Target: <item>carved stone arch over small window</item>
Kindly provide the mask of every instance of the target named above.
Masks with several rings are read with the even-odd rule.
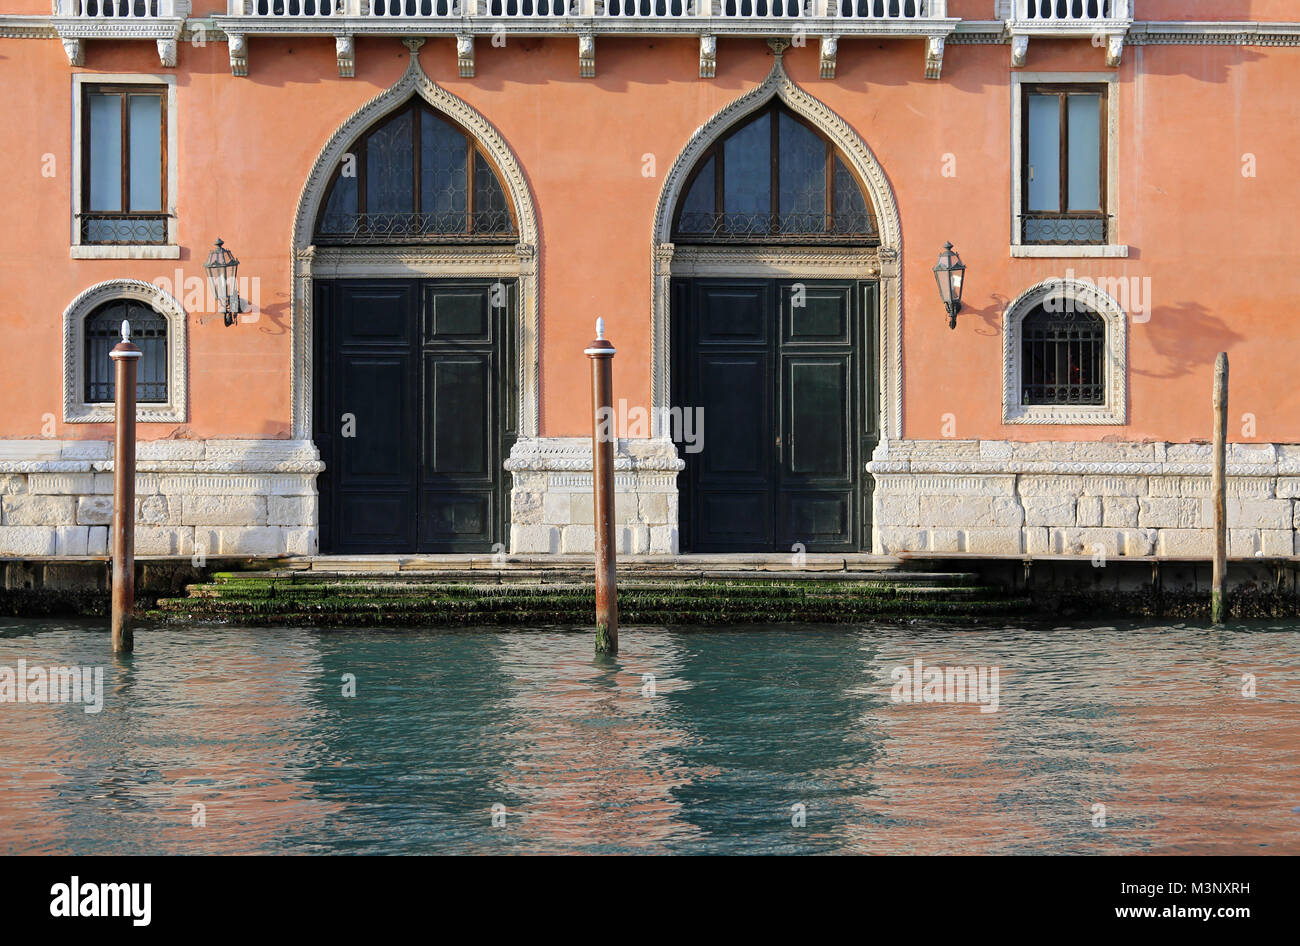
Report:
[[[842,154],[828,138],[777,98],[745,117],[710,146],[691,171],[673,218],[673,240],[678,243],[811,243],[873,245],[880,243],[875,221],[863,187]]]
[[[133,340],[142,350],[137,379],[137,421],[183,423],[187,418],[186,313],[181,303],[159,286],[130,278],[105,281],[82,292],[64,312],[64,396],[63,421],[69,423],[108,423],[114,421],[114,378],[108,353],[119,339],[121,321],[131,322]]]
[[[1118,425],[1127,423],[1127,315],[1114,298],[1087,279],[1048,279],[1025,292],[1009,306],[1004,317],[1004,368],[1003,423],[1046,424]]]
[[[518,236],[512,206],[493,162],[472,135],[416,95],[368,128],[336,164],[315,225],[315,242],[320,245],[431,242],[514,244]]]

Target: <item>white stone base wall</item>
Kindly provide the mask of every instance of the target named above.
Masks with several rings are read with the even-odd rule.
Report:
[[[587,438],[536,438],[518,442],[505,466],[512,474],[510,553],[517,554],[558,553],[592,553],[594,546],[594,522],[591,443]],[[685,466],[672,442],[664,439],[645,440],[619,440],[615,446],[615,510],[618,551],[624,554],[675,554],[678,550],[678,508],[677,473]]]
[[[1208,558],[1212,552],[1213,514],[1210,497],[1211,446],[1166,443],[943,441],[893,441],[878,448],[868,469],[875,477],[873,551],[883,554],[905,552],[1061,555],[1152,556],[1175,558]],[[1230,444],[1227,451],[1229,555],[1233,557],[1300,555],[1300,446],[1284,444]]]
[[[137,453],[135,552],[139,556],[274,556],[316,553],[318,514],[316,475],[322,468],[317,450],[310,442],[265,440],[139,441]],[[107,555],[113,506],[112,443],[106,441],[0,440],[0,557]]]

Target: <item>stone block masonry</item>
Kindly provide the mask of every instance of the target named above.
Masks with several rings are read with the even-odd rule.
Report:
[[[873,552],[968,552],[998,555],[1087,555],[1207,558],[1211,555],[1213,514],[1210,497],[1210,445],[1164,443],[956,441],[891,441],[878,448],[868,468],[875,480]],[[1228,504],[1229,554],[1233,557],[1285,557],[1300,554],[1300,444],[1230,444],[1228,450]]]
[[[548,553],[592,553],[594,546],[594,528],[591,442],[585,438],[538,438],[519,442],[505,465],[512,475],[510,551],[515,554]],[[619,440],[615,446],[615,526],[619,554],[672,554],[678,551],[678,505],[677,474],[684,466],[673,443],[667,439]]]
[[[317,552],[318,506],[316,476],[323,468],[315,446],[305,441],[245,440],[182,441],[140,441],[137,454],[136,553],[140,556],[277,556]],[[112,444],[106,441],[0,440],[0,556],[20,557],[107,555],[112,512]]]

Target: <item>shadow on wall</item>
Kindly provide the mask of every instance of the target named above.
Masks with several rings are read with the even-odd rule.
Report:
[[[1197,302],[1185,302],[1178,305],[1153,308],[1148,322],[1130,324],[1130,345],[1135,334],[1141,332],[1144,340],[1165,363],[1161,365],[1148,362],[1144,367],[1130,362],[1132,373],[1156,379],[1173,379],[1204,369],[1212,363],[1218,351],[1229,351],[1245,337],[1230,328],[1227,322]]]
[[[989,337],[1000,337],[1002,333],[1003,318],[1013,299],[998,293],[989,294],[987,305],[977,308],[964,302],[962,312],[958,315],[959,325],[962,318],[978,318],[982,324],[974,329],[977,335]]]

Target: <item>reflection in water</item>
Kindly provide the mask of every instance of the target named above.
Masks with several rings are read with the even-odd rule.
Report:
[[[700,631],[625,629],[618,659],[593,658],[590,633],[400,633],[206,628],[141,631],[134,657],[113,660],[102,627],[81,623],[7,620],[0,624],[0,665],[104,666],[104,710],[87,715],[78,704],[0,704],[0,852],[117,853],[717,852],[862,853],[1300,853],[1300,655],[1300,627],[1260,624],[1226,630],[1172,627],[966,629],[923,625]],[[975,704],[892,703],[890,671],[919,657],[928,666],[999,667],[1000,710],[984,715]],[[1242,696],[1243,674],[1255,675],[1256,696]],[[356,696],[343,695],[347,674],[355,676]]]

